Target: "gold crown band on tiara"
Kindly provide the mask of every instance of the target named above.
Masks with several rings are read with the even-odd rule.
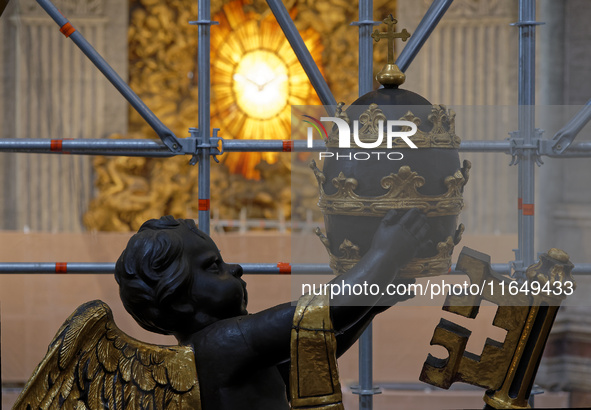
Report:
[[[437,255],[425,258],[414,258],[405,266],[399,272],[398,277],[406,279],[444,275],[448,273],[451,267],[451,256],[455,245],[459,244],[465,226],[461,223],[455,233],[454,238],[450,236],[443,242],[437,243]],[[346,238],[339,247],[340,256],[334,255],[330,249],[330,242],[322,233],[319,227],[314,231],[326,248],[329,255],[329,264],[334,273],[338,275],[343,273],[349,270],[358,263],[361,258],[359,252],[359,247]]]
[[[432,105],[431,112],[427,118],[433,126],[429,132],[423,132],[418,128],[421,124],[421,119],[409,111],[399,120],[410,121],[417,125],[417,133],[409,138],[418,148],[441,148],[458,149],[460,145],[461,140],[455,133],[455,111],[448,109],[443,105]],[[377,104],[372,103],[367,110],[360,115],[359,120],[361,127],[359,131],[359,138],[362,143],[372,143],[376,141],[383,126],[386,122],[387,118]],[[339,144],[339,134],[337,129],[334,127],[328,135],[328,140],[326,146],[332,148],[338,148]],[[336,117],[344,120],[351,125],[351,123],[346,111],[342,111],[343,103],[338,103],[335,115]],[[402,140],[395,138],[391,143],[391,149],[409,149],[408,145]],[[387,140],[385,137],[377,148],[387,148]],[[401,131],[409,131],[408,127],[402,127]],[[350,143],[354,143],[352,135]],[[380,128],[380,120],[383,124]]]
[[[324,214],[352,215],[363,216],[384,216],[390,209],[407,209],[418,208],[428,217],[458,215],[463,207],[462,191],[468,180],[471,163],[465,159],[462,169],[458,170],[451,176],[446,177],[444,181],[448,191],[440,195],[423,195],[416,190],[425,184],[425,179],[412,171],[409,166],[401,166],[397,174],[390,174],[381,179],[381,187],[388,191],[381,196],[364,197],[354,193],[359,183],[355,178],[347,178],[342,172],[330,182],[338,189],[334,194],[326,194],[323,187],[327,177],[318,169],[313,159],[310,164],[318,182],[320,195],[318,205]]]

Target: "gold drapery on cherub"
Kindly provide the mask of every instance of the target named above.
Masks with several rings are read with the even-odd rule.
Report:
[[[319,410],[344,410],[336,357],[336,339],[329,312],[330,310],[327,296],[316,296],[304,295],[299,299],[294,316],[291,337],[291,355],[290,378],[291,405],[293,410],[312,408]]]

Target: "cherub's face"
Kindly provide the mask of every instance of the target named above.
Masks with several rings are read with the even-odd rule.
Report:
[[[211,238],[203,234],[198,234],[196,228],[188,227],[188,229],[183,229],[181,234],[184,241],[184,255],[188,260],[193,275],[192,300],[197,304],[200,311],[218,320],[247,314],[247,305],[248,297],[246,289],[246,283],[241,278],[243,272],[241,266],[237,264],[228,264],[224,262],[217,247]]]

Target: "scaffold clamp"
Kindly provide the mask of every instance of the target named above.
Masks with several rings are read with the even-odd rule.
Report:
[[[364,395],[364,396],[381,394],[382,392],[381,388],[379,387],[375,387],[368,389],[362,389],[361,386],[357,385],[355,386],[351,386],[351,393],[353,394]]]
[[[223,154],[223,139],[218,136],[219,128],[214,128],[212,137],[205,136],[202,142],[199,133],[199,129],[191,127],[189,130],[191,137],[178,140],[182,147],[182,152],[186,154],[192,154],[191,160],[189,161],[190,165],[194,165],[198,162],[200,150],[208,149],[210,154],[217,163],[219,163],[217,156]],[[222,142],[222,150],[218,149],[218,145],[221,140]]]
[[[549,147],[547,148],[557,154],[562,154],[572,143],[575,138],[591,119],[591,100],[589,100],[574,117],[557,132],[553,138],[554,139],[548,141]]]
[[[217,162],[215,163],[219,163],[219,159],[217,157],[218,155],[222,155],[224,153],[223,144],[223,138],[218,136],[219,128],[214,128],[213,131],[213,136],[209,138],[210,142],[211,148],[210,154],[214,157],[212,158]],[[218,147],[218,143],[221,145],[221,149],[219,148]]]
[[[362,21],[354,21],[349,24],[352,26],[377,26],[383,23],[381,22],[383,21],[364,20],[360,20]]]
[[[542,166],[543,162],[540,157],[543,155],[547,155],[547,141],[542,140],[542,136],[545,130],[536,128],[534,131],[534,136],[530,143],[526,143],[524,138],[521,137],[521,132],[517,131],[509,132],[510,137],[506,139],[510,142],[510,150],[509,154],[511,155],[512,159],[509,165],[518,165],[526,150],[530,150],[533,154],[533,158],[538,166]]]
[[[525,274],[526,268],[522,260],[516,260],[510,262],[510,268],[513,272],[510,276],[515,279],[521,283],[525,280]],[[518,251],[515,248],[514,251]]]
[[[218,21],[214,21],[207,19],[202,19],[198,20],[192,21],[187,22],[191,25],[199,25],[197,26],[203,25],[208,26],[214,25],[218,25],[219,23]]]
[[[515,256],[515,260],[509,262],[509,276],[517,280],[521,283],[525,280],[525,276],[526,266],[525,266],[521,256],[520,249],[513,249]]]

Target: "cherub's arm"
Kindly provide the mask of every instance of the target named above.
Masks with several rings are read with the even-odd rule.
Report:
[[[406,212],[398,222],[396,211],[390,211],[383,219],[374,236],[371,247],[355,267],[332,280],[331,283],[352,285],[366,283],[371,285],[376,284],[382,292],[388,285],[394,281],[399,270],[407,264],[414,256],[418,248],[425,240],[429,228],[426,222],[426,218],[417,208]],[[345,294],[334,295],[330,301],[331,307],[331,317],[334,329],[337,333],[345,331],[366,317],[382,297],[381,291],[374,295],[370,293],[360,296]],[[369,317],[369,321],[374,317]]]
[[[414,256],[419,245],[425,238],[428,228],[424,215],[414,209],[409,211],[397,222],[396,212],[391,211],[384,218],[374,237],[371,248],[354,268],[336,278],[332,282],[354,285],[365,281],[370,284],[377,284],[382,290],[394,280],[399,269],[405,265]],[[291,331],[295,307],[292,303],[285,303],[255,314],[239,318],[239,327],[246,342],[255,352],[255,362],[266,365],[279,364],[289,359]],[[342,348],[350,346],[373,318],[371,311],[382,295],[365,295],[362,299],[353,295],[339,295],[333,297],[331,301],[330,312],[335,332],[342,335]]]

